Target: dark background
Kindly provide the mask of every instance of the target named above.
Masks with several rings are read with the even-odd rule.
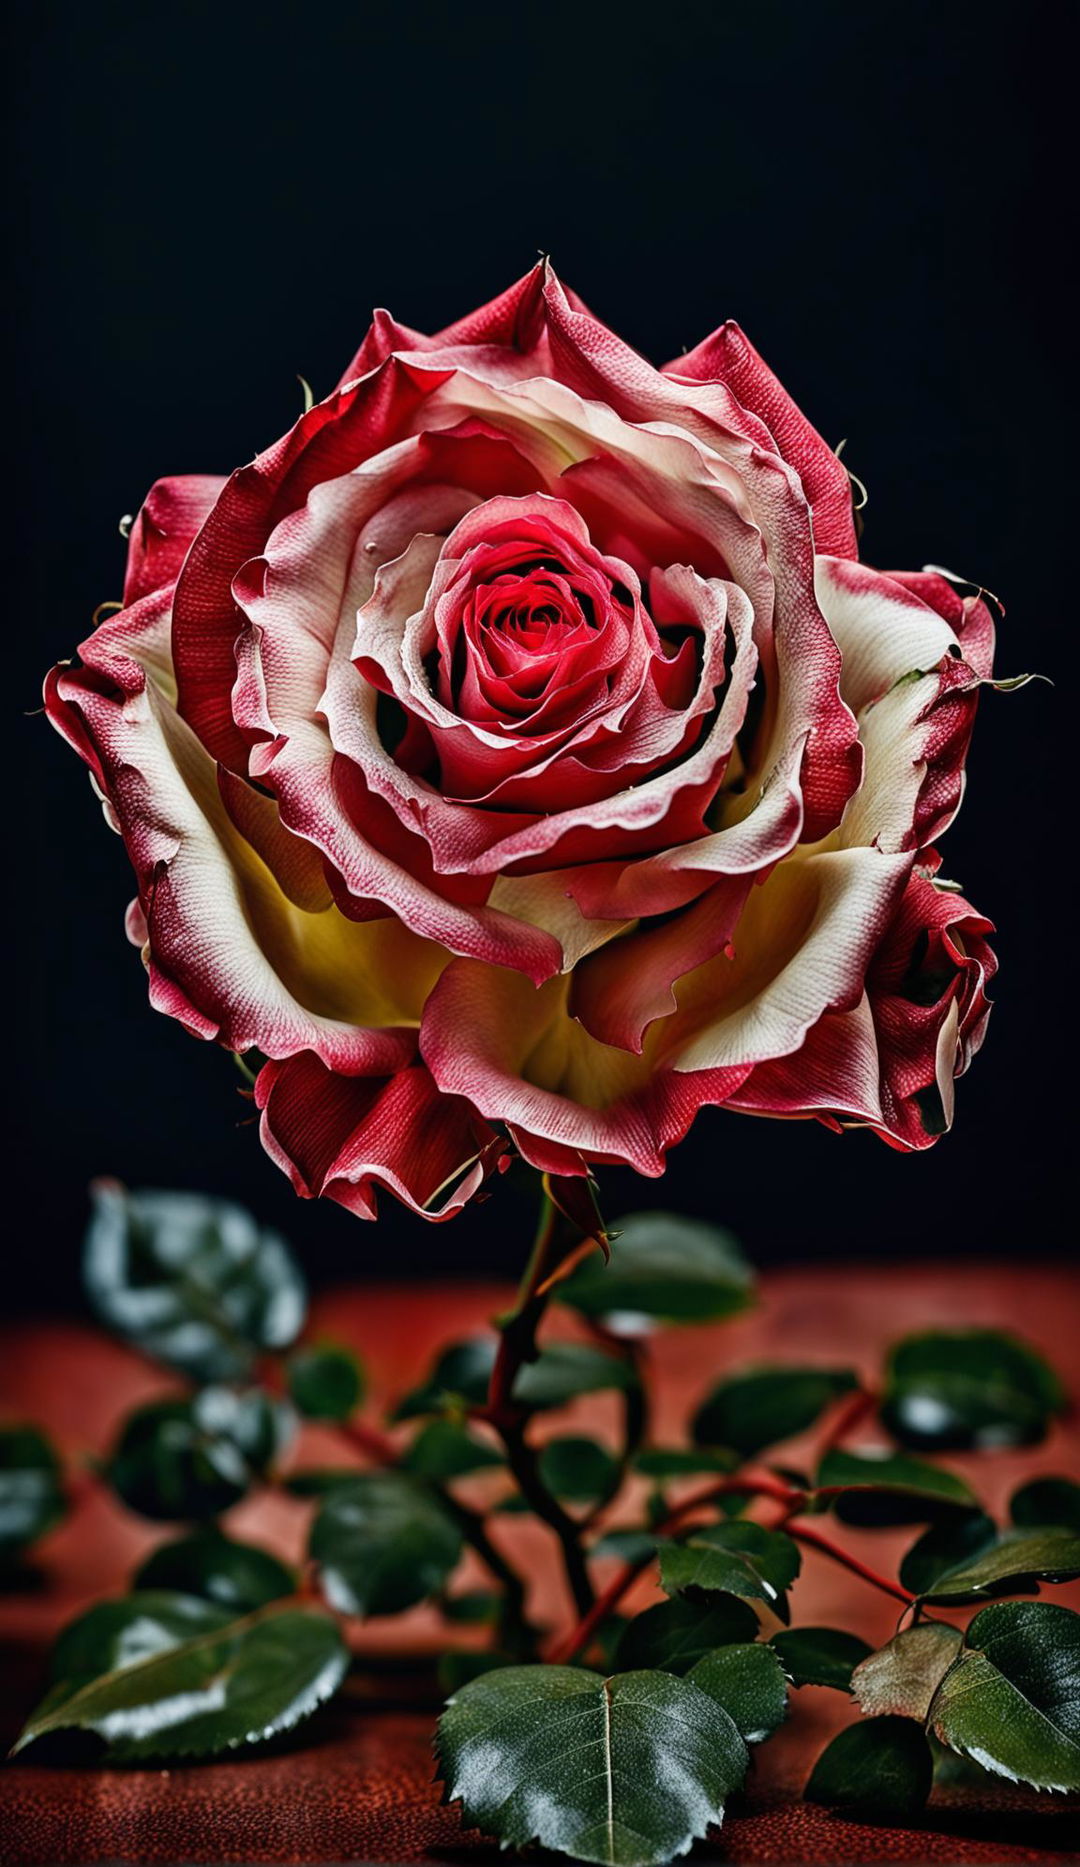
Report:
[[[378,1228],[297,1200],[258,1146],[228,1058],[147,1009],[142,969],[120,928],[130,873],[76,762],[34,710],[43,671],[88,633],[93,605],[120,592],[124,551],[116,523],[163,473],[230,470],[277,436],[300,411],[299,371],[324,395],[355,348],[374,303],[431,330],[498,292],[545,251],[598,313],[659,362],[733,315],[871,491],[862,550],[882,566],[944,563],[1005,598],[999,671],[1043,670],[1058,683],[984,700],[965,807],[946,844],[946,870],[999,925],[1002,971],[988,1046],[959,1090],[957,1129],[927,1156],[901,1157],[868,1136],[705,1113],[659,1183],[605,1171],[605,1209],[664,1203],[727,1220],[760,1261],[825,1256],[1048,1253],[1063,1249],[1073,1130],[1067,1085],[1072,962],[1063,899],[1074,881],[1076,833],[1056,804],[1072,788],[1076,730],[1067,659],[1075,627],[1059,551],[1068,521],[1063,373],[1069,366],[1065,145],[1068,8],[882,0],[551,7],[296,5],[41,5],[14,6],[9,300],[17,322],[7,364],[6,744],[13,752],[4,833],[16,950],[3,975],[7,1076],[20,1118],[7,1188],[24,1206],[8,1259],[27,1305],[72,1305],[87,1180],[107,1170],[138,1184],[193,1185],[240,1198],[302,1245],[315,1277],[518,1270],[528,1218],[511,1188],[447,1226],[426,1226],[386,1199]]]

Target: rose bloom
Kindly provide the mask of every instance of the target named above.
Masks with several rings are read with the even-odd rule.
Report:
[[[659,372],[598,321],[544,264],[488,306],[431,338],[378,314],[339,386],[272,447],[226,480],[198,475],[158,481],[132,525],[123,606],[46,682],[47,714],[87,763],[138,877],[127,932],[143,952],[152,1003],[201,1037],[254,1056],[263,1143],[298,1189],[373,1217],[378,1185],[434,1219],[452,1214],[511,1153],[559,1177],[612,1161],[655,1176],[702,1106],[868,1126],[900,1149],[924,1148],[951,1123],[954,1082],[981,1043],[988,1017],[989,923],[937,877],[936,843],[957,809],[979,685],[990,676],[993,629],[986,606],[934,572],[884,573],[860,564],[848,473],[732,323]]]

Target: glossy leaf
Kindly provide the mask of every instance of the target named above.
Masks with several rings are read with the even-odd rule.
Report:
[[[959,1605],[1004,1593],[1038,1593],[1038,1581],[1064,1582],[1080,1576],[1080,1536],[1071,1531],[1051,1528],[1009,1531],[987,1548],[940,1574],[926,1594],[926,1600]]]
[[[463,1545],[461,1529],[430,1488],[420,1480],[402,1471],[380,1471],[361,1474],[328,1492],[311,1528],[309,1554],[319,1566],[323,1590],[332,1607],[351,1616],[399,1612],[438,1591],[459,1561]]]
[[[903,1586],[916,1595],[927,1594],[942,1575],[984,1551],[997,1541],[999,1532],[993,1520],[982,1513],[973,1513],[933,1525],[919,1537],[903,1557],[899,1570],[899,1580]]]
[[[746,1601],[727,1595],[704,1606],[678,1598],[649,1607],[626,1624],[617,1642],[614,1659],[620,1669],[654,1668],[685,1675],[706,1653],[724,1645],[754,1641],[758,1631],[757,1616]]]
[[[447,1481],[481,1469],[501,1466],[505,1462],[502,1454],[459,1422],[448,1418],[439,1418],[427,1422],[401,1457],[402,1468],[421,1476],[436,1481]]]
[[[38,1429],[30,1426],[9,1426],[0,1429],[0,1567],[7,1565],[20,1551],[36,1541],[63,1519],[66,1511],[60,1464],[52,1445]]]
[[[591,1502],[607,1498],[618,1484],[620,1469],[618,1462],[601,1444],[583,1437],[564,1437],[550,1441],[543,1446],[540,1456],[541,1475],[548,1489],[557,1497],[571,1501]]]
[[[198,1595],[150,1587],[117,1599],[99,1602],[66,1625],[57,1638],[50,1657],[50,1678],[54,1685],[72,1686],[114,1672],[180,1645],[199,1634],[220,1631],[237,1619],[233,1612]]]
[[[763,1602],[782,1618],[786,1618],[785,1591],[798,1574],[801,1562],[798,1546],[783,1532],[768,1530],[755,1523],[738,1521],[698,1528],[687,1542],[660,1548],[660,1581],[667,1592],[701,1599],[726,1594]]]
[[[1017,1527],[1054,1526],[1080,1532],[1080,1484],[1064,1477],[1047,1477],[1034,1480],[1021,1487],[1013,1494],[1009,1507],[1011,1520]]]
[[[993,1773],[1045,1790],[1080,1791],[1080,1615],[1049,1603],[1017,1602],[987,1607],[970,1622],[961,1657],[942,1682],[931,1706],[930,1722],[937,1739]]]
[[[636,1671],[609,1676],[563,1666],[519,1666],[488,1673],[457,1692],[439,1722],[437,1753],[448,1800],[461,1800],[464,1823],[497,1837],[504,1847],[534,1844],[607,1867],[659,1867],[686,1849],[722,1816],[726,1800],[743,1780],[749,1757],[733,1721],[709,1695],[687,1681],[661,1672]]]
[[[203,1598],[240,1616],[294,1593],[296,1577],[282,1562],[264,1548],[232,1540],[212,1527],[158,1547],[138,1570],[134,1583],[135,1588],[172,1590]]]
[[[835,1399],[858,1386],[852,1370],[811,1367],[761,1367],[748,1369],[718,1384],[699,1411],[693,1423],[693,1437],[697,1443],[730,1447],[747,1459],[769,1446],[787,1440],[810,1428]]]
[[[231,1203],[185,1192],[130,1192],[110,1180],[93,1188],[94,1208],[85,1243],[84,1278],[91,1301],[104,1322],[156,1359],[201,1381],[243,1379],[259,1352],[287,1347],[298,1335],[306,1312],[306,1288],[288,1247],[277,1234],[260,1228],[248,1212]]]
[[[587,1315],[608,1317],[619,1332],[630,1333],[658,1322],[698,1323],[721,1319],[745,1309],[752,1300],[753,1272],[731,1235],[714,1226],[663,1212],[646,1212],[631,1215],[615,1224],[610,1262],[594,1252],[557,1291],[558,1301]]]
[[[795,1687],[813,1685],[849,1691],[854,1668],[872,1652],[868,1642],[842,1630],[818,1627],[802,1627],[780,1631],[772,1636],[770,1643],[779,1656],[785,1671]]]
[[[92,1679],[70,1678],[55,1686],[27,1724],[14,1749],[20,1751],[47,1738],[78,1731],[95,1733],[109,1762],[129,1763],[204,1757],[259,1744],[295,1726],[336,1690],[348,1666],[348,1653],[333,1617],[314,1609],[273,1607],[224,1625],[206,1626],[177,1644],[130,1659]],[[222,1617],[208,1602],[197,1603],[203,1617]]]
[[[200,1521],[218,1516],[240,1500],[276,1459],[289,1429],[289,1415],[259,1389],[244,1393],[217,1387],[202,1389],[193,1399],[155,1402],[128,1416],[107,1467],[108,1480],[128,1507],[152,1519]]]
[[[1042,1439],[1052,1414],[1062,1405],[1063,1394],[1056,1374],[1036,1351],[1009,1334],[989,1329],[953,1332],[933,1332],[909,1336],[896,1345],[890,1357],[881,1415],[889,1428],[903,1443],[917,1448],[938,1449],[1023,1445]]]
[[[687,1677],[722,1705],[747,1743],[758,1743],[769,1737],[787,1715],[787,1681],[781,1661],[771,1646],[752,1643],[739,1643],[715,1649],[698,1662]]]
[[[887,1526],[933,1521],[941,1517],[954,1519],[958,1511],[977,1511],[978,1502],[967,1483],[956,1474],[904,1454],[855,1452],[834,1449],[823,1457],[816,1479],[817,1486],[846,1486],[845,1493],[831,1501],[831,1507],[841,1520],[854,1525]]]
[[[340,1421],[347,1420],[360,1404],[364,1391],[363,1373],[358,1359],[349,1349],[331,1344],[316,1344],[296,1351],[289,1359],[287,1373],[289,1394],[299,1413],[307,1418]]]
[[[920,1723],[904,1718],[884,1715],[842,1729],[818,1758],[804,1792],[806,1799],[868,1818],[907,1822],[919,1814],[926,1802],[932,1784],[933,1764],[929,1744]]]
[[[901,1631],[882,1648],[868,1656],[854,1671],[850,1688],[861,1710],[868,1715],[896,1715],[925,1722],[933,1697],[946,1671],[955,1661],[963,1644],[961,1631],[945,1623],[928,1621]]]

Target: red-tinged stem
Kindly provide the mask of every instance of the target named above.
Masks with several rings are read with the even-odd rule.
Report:
[[[865,1390],[857,1390],[840,1409],[821,1442],[819,1450],[819,1459],[831,1450],[841,1445],[849,1435],[877,1405],[877,1395]]]
[[[336,1422],[339,1434],[378,1465],[389,1466],[397,1464],[400,1454],[390,1438],[378,1429],[358,1419],[349,1419]]]
[[[788,1526],[787,1533],[795,1540],[816,1549],[875,1587],[907,1606],[911,1606],[918,1598],[897,1583],[882,1575],[841,1547],[833,1543],[816,1530],[799,1525]]]

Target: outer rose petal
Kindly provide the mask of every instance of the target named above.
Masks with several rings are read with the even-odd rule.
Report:
[[[255,1083],[255,1100],[262,1112],[260,1132],[263,1145],[302,1197],[330,1197],[365,1219],[376,1218],[375,1186],[382,1186],[427,1219],[449,1219],[476,1192],[505,1146],[462,1099],[441,1095],[424,1066],[414,1062],[415,1032],[400,1032],[402,1066],[391,1075],[340,1076],[309,1051],[263,1067]]]
[[[705,385],[724,384],[743,407],[764,422],[781,456],[797,470],[811,508],[816,549],[833,555],[854,558],[858,555],[849,476],[834,452],[813,427],[737,325],[728,321],[690,352],[665,365],[663,374],[677,381],[691,381]]]
[[[195,475],[159,479],[152,487],[135,518],[130,532],[123,601],[127,607],[152,591],[174,583],[191,544],[226,482],[221,476]]]
[[[982,1043],[990,1010],[985,988],[996,972],[996,959],[984,936],[993,929],[962,897],[937,889],[924,873],[913,876],[868,970],[865,993],[853,1011],[824,1017],[793,1056],[758,1066],[732,1098],[731,1106],[749,1112],[795,1117],[815,1115],[834,1127],[839,1119],[871,1125],[888,1143],[903,1150],[925,1149],[952,1124],[954,1078],[964,1073]]]
[[[273,1058],[310,1048],[343,1072],[386,1068],[383,1027],[418,1020],[421,1006],[447,955],[389,919],[357,925],[331,906],[309,912],[297,903],[311,897],[310,853],[302,846],[288,875],[291,899],[263,858],[289,833],[266,819],[267,800],[254,807],[265,818],[257,830],[248,822],[262,855],[236,825],[246,819],[234,796],[227,810],[214,764],[175,712],[166,685],[151,671],[166,668],[170,593],[164,590],[108,622],[83,646],[80,670],[55,669],[45,688],[48,716],[90,766],[135,869],[142,913],[130,922],[140,937],[145,928],[151,1001],[195,1033],[241,1051],[256,1047]]]
[[[941,835],[955,814],[962,796],[964,767],[982,681],[989,672],[993,649],[993,624],[983,604],[956,598],[942,579],[916,576],[902,580],[859,564],[821,557],[815,570],[818,596],[843,655],[842,692],[858,718],[866,759],[865,782],[849,803],[836,840],[845,845],[874,843],[884,849],[922,848]],[[923,598],[934,596],[934,608]]]

